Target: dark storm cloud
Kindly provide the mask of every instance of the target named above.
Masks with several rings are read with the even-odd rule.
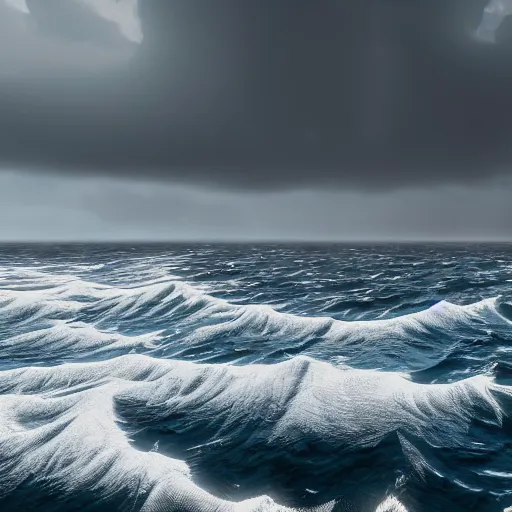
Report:
[[[0,70],[0,160],[3,167],[82,174],[95,173],[252,188],[281,188],[307,186],[392,187],[415,184],[460,183],[509,174],[512,157],[512,28],[508,18],[500,27],[495,45],[484,44],[473,36],[487,2],[481,0],[275,0],[144,0],[138,4],[144,38],[141,44],[129,46],[134,56],[128,64],[113,66],[66,66],[34,74],[28,65],[7,75]],[[108,53],[121,45],[114,24],[89,13],[78,20],[79,6],[62,0],[26,0],[37,35],[62,44],[53,60],[78,38]],[[16,33],[1,32],[0,41],[9,33],[11,67],[17,56]],[[51,49],[43,56],[52,61]]]

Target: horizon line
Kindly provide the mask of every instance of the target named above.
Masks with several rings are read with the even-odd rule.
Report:
[[[243,245],[248,244],[270,244],[293,245],[299,244],[310,245],[316,244],[323,245],[332,244],[345,245],[398,244],[465,244],[469,243],[478,244],[482,243],[495,244],[503,244],[512,243],[512,238],[497,238],[449,239],[445,238],[401,239],[287,239],[282,240],[261,238],[253,239],[202,239],[198,238],[190,239],[96,239],[68,239],[54,239],[42,240],[34,239],[18,240],[12,239],[0,240],[0,245],[69,245],[116,244],[120,245],[135,244],[173,244],[177,245],[186,244],[224,245],[237,244]]]

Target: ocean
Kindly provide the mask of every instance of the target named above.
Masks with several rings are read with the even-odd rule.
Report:
[[[512,504],[512,245],[506,244],[67,244],[5,244],[0,246],[0,511],[130,511],[225,512],[316,511],[501,512]]]

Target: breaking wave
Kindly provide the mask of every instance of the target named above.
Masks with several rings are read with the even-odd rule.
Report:
[[[483,324],[511,324],[496,297],[464,306],[442,301],[427,309],[398,317],[368,321],[344,321],[326,317],[310,317],[284,313],[265,305],[239,305],[207,294],[183,282],[170,280],[140,283],[136,286],[121,288],[87,282],[70,276],[59,276],[54,284],[52,276],[37,272],[35,277],[14,289],[0,289],[0,310],[11,333],[18,333],[4,340],[0,353],[12,359],[29,357],[31,352],[38,358],[45,357],[39,348],[48,349],[48,356],[53,359],[60,353],[76,358],[81,352],[86,356],[94,355],[96,351],[122,351],[126,349],[157,349],[166,356],[180,356],[196,349],[199,355],[221,340],[237,345],[233,347],[234,360],[257,341],[262,345],[272,343],[272,352],[266,355],[303,353],[324,359],[340,358],[346,361],[371,357],[372,366],[384,367],[398,363],[405,370],[417,370],[441,361],[456,345],[456,338],[447,342],[446,338],[459,331],[481,329]],[[116,331],[141,331],[139,336],[126,336]],[[145,325],[157,327],[153,332],[146,332]],[[41,329],[33,330],[34,321],[41,325]]]
[[[197,364],[189,362],[156,359],[140,355],[129,355],[101,362],[8,370],[0,373],[1,417],[0,468],[4,477],[0,485],[0,496],[8,496],[8,503],[13,505],[29,484],[43,495],[58,496],[77,507],[92,489],[98,498],[111,506],[142,505],[142,510],[260,510],[263,502],[268,510],[280,510],[269,498],[232,504],[210,495],[192,482],[188,463],[199,473],[222,475],[233,484],[251,489],[270,486],[297,492],[302,485],[325,486],[334,467],[338,473],[347,462],[366,458],[372,451],[374,460],[389,470],[399,470],[405,461],[423,479],[426,473],[443,476],[444,466],[439,470],[414,447],[414,439],[449,450],[478,442],[478,435],[470,430],[475,424],[480,429],[501,427],[512,391],[482,376],[451,384],[427,385],[413,383],[398,374],[339,368],[301,356],[279,364],[242,366]],[[353,481],[339,482],[336,492],[353,503],[361,499],[362,484],[353,497]],[[395,441],[403,457],[385,462],[383,446]],[[289,474],[276,472],[284,464],[294,468],[294,484],[290,490]]]

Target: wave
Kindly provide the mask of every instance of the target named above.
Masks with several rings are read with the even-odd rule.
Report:
[[[308,481],[314,490],[336,464],[346,477],[340,488],[352,501],[365,495],[363,482],[355,490],[350,475],[370,450],[377,469],[376,452],[394,436],[412,471],[421,474],[432,470],[432,460],[425,460],[418,449],[411,449],[415,440],[445,449],[467,446],[473,441],[472,426],[500,428],[512,396],[510,389],[482,376],[451,384],[419,385],[397,374],[365,370],[342,369],[303,356],[279,364],[242,366],[197,364],[184,361],[162,360],[140,355],[128,355],[102,362],[64,364],[54,367],[29,367],[0,372],[0,471],[5,477],[0,483],[0,497],[14,504],[27,484],[49,499],[77,504],[92,494],[100,503],[128,504],[146,511],[161,510],[285,510],[267,496],[234,502],[216,497],[193,482],[193,476],[223,474],[243,487],[257,479],[271,487],[287,476],[271,469],[294,466],[297,485]],[[369,501],[375,510],[388,488],[377,484],[383,476],[367,474],[367,482],[383,493]],[[331,511],[335,502],[316,505]],[[386,464],[396,465],[396,458]]]
[[[382,504],[380,504],[376,510],[376,512],[408,512],[405,508],[395,497],[391,496],[385,500]]]
[[[5,330],[0,325],[0,335],[9,338],[3,345],[3,352],[16,358],[17,341],[27,340],[27,331],[38,329],[38,334],[28,334],[30,344],[35,337],[55,339],[60,336],[54,326],[56,320],[66,321],[73,339],[80,337],[88,326],[99,331],[88,333],[92,354],[106,339],[101,332],[116,330],[120,333],[152,335],[145,326],[149,324],[165,338],[160,347],[161,355],[177,358],[197,347],[209,347],[225,339],[232,346],[234,359],[250,353],[249,362],[303,354],[318,358],[345,358],[346,363],[358,366],[360,360],[371,360],[375,367],[415,371],[430,367],[445,359],[461,340],[460,332],[485,333],[486,326],[511,324],[495,299],[488,299],[466,306],[460,306],[443,301],[425,310],[394,318],[363,321],[342,321],[327,317],[308,317],[281,312],[269,306],[232,304],[226,300],[209,295],[181,281],[159,279],[123,288],[88,282],[71,276],[55,276],[33,271],[17,289],[6,288],[5,283],[0,290],[0,311],[5,321]],[[131,350],[137,344],[144,352],[154,348],[137,339],[125,338],[115,340],[116,348]],[[82,352],[87,348],[84,341],[69,345]],[[55,349],[55,342],[49,342],[48,349]],[[34,343],[34,347],[42,348],[44,344]],[[270,348],[264,344],[275,341]],[[209,351],[204,350],[207,360]]]
[[[16,354],[16,358],[27,361],[34,357],[40,359],[41,351],[51,354],[54,361],[57,362],[68,359],[76,360],[82,355],[86,357],[99,357],[103,355],[111,355],[117,352],[123,353],[139,349],[151,349],[156,347],[161,339],[161,332],[155,332],[137,336],[128,336],[117,333],[103,332],[85,323],[58,321],[54,321],[52,326],[47,328],[34,330],[5,339],[0,343],[0,358],[12,359],[12,354]]]
[[[233,460],[239,460],[263,441],[267,444],[266,457],[276,444],[286,453],[294,453],[304,441],[326,443],[330,449],[343,446],[352,450],[375,444],[389,431],[398,429],[422,431],[425,436],[440,439],[433,426],[434,421],[456,421],[462,434],[471,416],[483,415],[499,423],[502,411],[490,393],[497,391],[509,393],[487,380],[476,380],[445,387],[417,386],[391,374],[336,369],[326,364],[303,358],[277,365],[240,367],[199,365],[187,362],[158,360],[145,356],[129,355],[103,362],[70,364],[41,368],[31,367],[0,372],[0,470],[4,476],[0,483],[0,497],[8,507],[23,502],[23,490],[27,485],[45,501],[74,508],[92,497],[103,506],[134,507],[143,511],[173,510],[252,511],[286,511],[291,509],[277,504],[267,496],[235,502],[217,497],[200,488],[193,480],[191,470],[185,462],[155,449],[145,450],[135,442],[142,429],[159,427],[165,442],[164,424],[186,435],[197,428],[213,428],[202,447],[215,447],[221,439],[226,453],[240,452]],[[395,499],[389,498],[377,510],[402,510]],[[317,505],[313,510],[332,511],[335,502]],[[432,409],[436,412],[432,420],[423,415]],[[462,400],[455,411],[451,408],[452,401]],[[384,381],[389,388],[385,393],[382,387]]]

